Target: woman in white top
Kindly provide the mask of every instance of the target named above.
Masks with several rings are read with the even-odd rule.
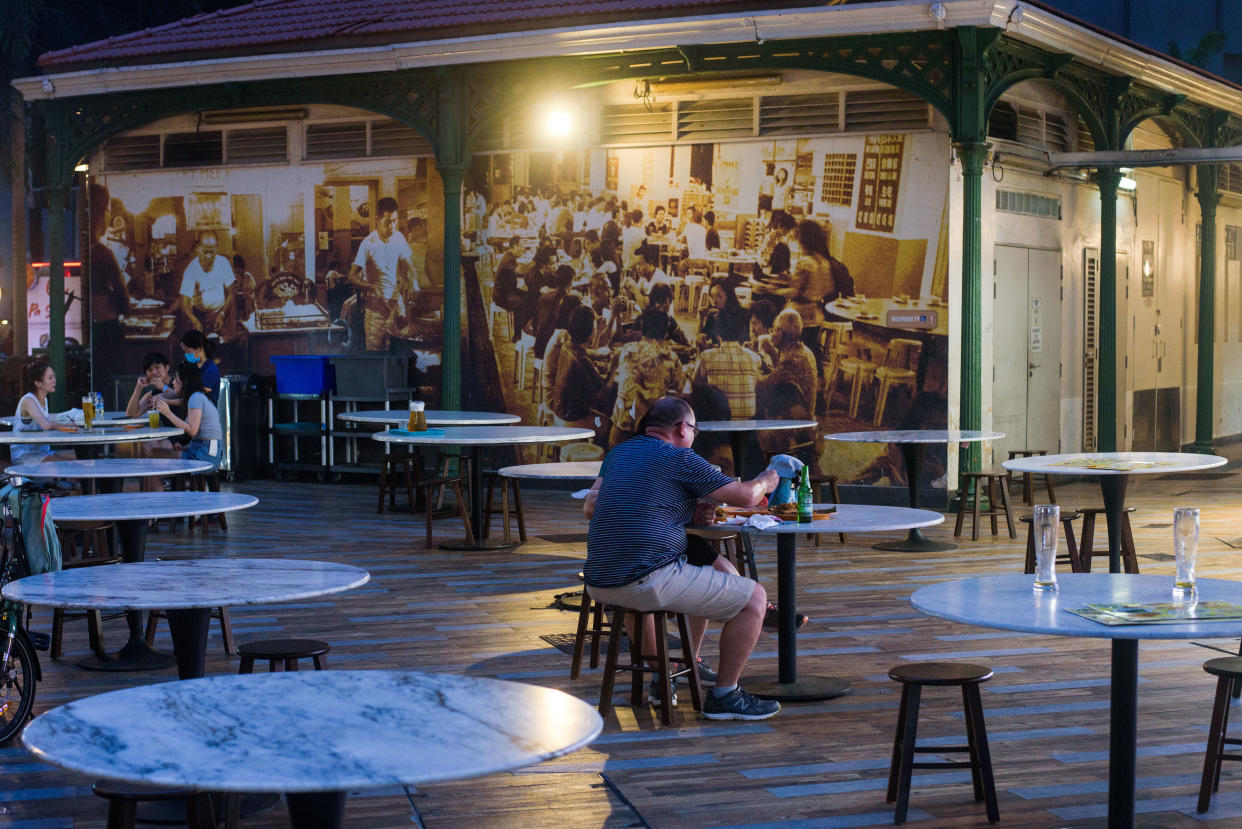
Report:
[[[56,390],[56,375],[45,358],[36,358],[25,366],[22,373],[26,394],[20,399],[15,412],[13,431],[18,432],[48,431],[55,428],[48,411],[47,396]],[[11,458],[14,464],[31,463],[59,460],[73,460],[76,456],[72,450],[53,451],[48,444],[12,444],[10,448]]]

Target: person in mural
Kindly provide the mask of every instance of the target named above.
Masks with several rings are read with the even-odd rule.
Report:
[[[668,315],[657,309],[648,309],[639,316],[640,341],[623,345],[616,354],[614,368],[608,373],[617,378],[618,388],[613,414],[608,446],[614,446],[632,436],[639,420],[656,400],[670,393],[680,393],[686,382],[685,373],[681,363],[665,339],[670,325]]]
[[[90,245],[88,260],[91,298],[92,350],[97,369],[104,376],[110,375],[116,367],[114,363],[123,341],[123,332],[120,316],[130,312],[130,296],[120,261],[106,238],[112,228],[106,227],[106,212],[110,202],[108,189],[93,184],[90,199],[91,227],[105,231]]]
[[[773,198],[775,187],[775,164],[767,162],[764,169],[764,175],[759,186],[758,193],[757,210],[761,220],[766,220],[773,207]]]
[[[653,212],[652,221],[656,233],[662,235],[668,234],[671,228],[667,210],[664,205],[657,205]]]
[[[818,366],[822,365],[823,359],[821,335],[825,321],[824,302],[838,295],[833,260],[828,251],[827,235],[822,225],[812,220],[804,220],[797,226],[801,253],[792,277],[788,295],[791,307],[798,311],[802,322],[802,341],[810,349]]]
[[[685,528],[695,517],[697,500],[753,507],[775,489],[782,475],[794,476],[803,465],[794,458],[780,457],[753,481],[733,481],[690,448],[698,431],[696,414],[687,403],[673,396],[654,400],[642,423],[642,435],[611,449],[584,503],[583,513],[590,520],[584,576],[587,590],[598,602],[633,608],[675,610],[693,616],[691,634],[696,657],[708,619],[726,622],[721,631],[719,672],[698,665],[699,678],[716,685],[703,701],[702,716],[711,720],[762,720],[779,713],[780,703],[757,699],[739,687],[740,674],[759,636],[767,605],[764,586],[728,570],[688,563]]]
[[[716,216],[713,211],[709,210],[702,215],[706,223],[705,240],[704,239],[705,249],[709,251],[721,249],[721,241],[719,232],[715,226]]]
[[[734,315],[724,315],[719,318],[717,329],[721,342],[719,346],[709,349],[703,353],[693,380],[694,386],[713,389],[721,393],[728,404],[731,419],[752,419],[756,414],[756,385],[761,375],[762,359],[743,345],[749,335],[747,319]]]
[[[554,365],[550,367],[554,378],[550,398],[550,408],[556,416],[568,424],[588,419],[593,411],[603,411],[607,405],[600,400],[608,385],[587,350],[595,325],[595,313],[589,308],[579,306],[570,314],[567,326],[568,343],[562,343]],[[549,366],[549,361],[545,360],[545,371]]]
[[[772,214],[768,229],[758,254],[758,260],[754,266],[754,277],[761,283],[755,287],[757,293],[778,292],[787,286],[794,265],[802,249],[797,240],[797,221],[783,210]]]
[[[638,250],[646,242],[646,235],[643,225],[643,215],[642,210],[631,210],[627,215],[627,223],[622,232],[621,243],[622,262],[626,268],[634,268],[638,262]]]
[[[697,342],[700,348],[708,348],[718,344],[722,341],[718,330],[722,320],[726,318],[736,318],[744,327],[749,325],[749,312],[741,306],[734,289],[727,279],[715,279],[706,294],[709,307],[700,313],[700,328]]]
[[[235,276],[229,260],[218,255],[219,242],[217,231],[205,231],[199,238],[195,256],[186,266],[183,272],[180,293],[180,310],[188,319],[192,327],[210,333],[224,334],[226,311],[232,306],[235,292]]]
[[[708,231],[702,222],[702,216],[698,208],[691,206],[689,210],[687,223],[683,229],[680,239],[685,249],[685,257],[680,263],[676,271],[683,276],[693,269],[705,269],[710,266],[707,260],[708,250]],[[718,234],[716,240],[716,248],[720,247]]]
[[[574,276],[573,268],[568,265],[561,265],[556,267],[550,283],[550,290],[539,296],[534,315],[526,327],[525,332],[534,337],[534,349],[536,355],[544,355],[548,342],[556,328],[556,324],[561,311],[561,305],[569,299],[569,288]]]
[[[384,196],[376,204],[376,228],[361,243],[348,276],[348,280],[363,291],[359,301],[363,309],[363,323],[366,351],[386,351],[390,339],[398,325],[398,316],[407,316],[407,309],[411,308],[418,283],[411,249],[405,238],[398,231],[398,205],[395,199]]]
[[[772,328],[777,317],[780,305],[771,298],[761,298],[753,300],[750,306],[750,336],[746,344],[749,349],[760,355],[766,365],[774,365],[779,358],[779,350],[773,343]],[[799,320],[799,335],[801,327]]]
[[[591,276],[588,288],[591,308],[595,314],[592,333],[587,347],[593,354],[602,354],[610,347],[618,332],[620,318],[624,308],[624,300],[612,296],[611,284],[604,273],[597,272]]]
[[[776,169],[773,184],[773,189],[771,206],[773,211],[788,211],[788,203],[791,186],[789,179],[789,171],[787,167],[782,166]]]

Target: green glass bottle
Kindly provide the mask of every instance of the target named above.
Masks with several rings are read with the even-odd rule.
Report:
[[[797,519],[799,523],[810,523],[813,519],[813,495],[810,480],[809,466],[804,466],[801,471],[799,481],[796,489],[797,511]]]

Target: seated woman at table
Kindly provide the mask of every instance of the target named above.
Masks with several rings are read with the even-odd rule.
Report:
[[[783,211],[773,212],[768,232],[758,254],[753,274],[754,278],[762,284],[755,289],[759,293],[778,290],[787,285],[800,253],[800,245],[797,239],[797,222],[792,216]]]
[[[177,395],[186,397],[186,415],[184,419],[175,414],[167,400],[160,398],[155,401],[155,408],[176,427],[184,430],[190,441],[180,453],[181,459],[207,461],[217,469],[222,458],[223,433],[219,414],[215,406],[203,391],[203,378],[197,366],[184,361],[176,367],[173,378],[173,388]]]
[[[606,275],[598,272],[591,276],[588,291],[591,309],[594,313],[593,331],[587,344],[588,350],[597,353],[611,345],[618,332],[621,313],[624,308],[624,300],[612,296],[611,286]]]
[[[781,306],[770,297],[753,300],[750,306],[750,338],[745,345],[764,359],[766,365],[774,365],[779,359],[779,352],[773,341],[772,329]],[[799,331],[802,326],[799,320]]]
[[[213,359],[215,343],[198,330],[191,330],[182,335],[180,343],[186,362],[198,366],[202,380],[201,389],[213,404],[217,403],[220,387],[220,371]],[[185,396],[178,392],[178,397],[184,400]],[[197,386],[191,390],[197,390]]]
[[[568,343],[562,343],[553,371],[553,389],[549,398],[551,411],[566,424],[575,424],[579,421],[588,421],[584,424],[590,428],[592,411],[605,411],[611,408],[611,400],[606,403],[601,399],[607,384],[586,349],[595,323],[595,315],[589,308],[579,307],[571,313],[568,323]]]
[[[726,279],[714,280],[707,294],[711,305],[704,311],[700,311],[700,328],[698,342],[700,347],[711,347],[720,344],[719,328],[722,317],[730,317],[739,320],[739,324],[749,325],[749,313],[741,306],[733,288]]]
[[[56,390],[56,374],[45,357],[34,358],[23,367],[22,378],[26,392],[18,402],[13,423],[13,432],[27,432],[48,431],[56,428],[48,411],[47,396]],[[31,464],[51,461],[74,460],[76,456],[72,450],[53,451],[48,444],[10,444],[10,454],[13,464]]]

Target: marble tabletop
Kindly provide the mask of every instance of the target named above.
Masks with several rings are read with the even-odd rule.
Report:
[[[94,419],[96,423],[105,422],[111,425],[143,425],[149,422],[146,413],[140,416],[130,417],[123,412],[117,411],[108,411],[98,415]],[[12,427],[15,417],[11,416],[0,417],[0,426],[7,427]]]
[[[924,614],[972,625],[1030,633],[1108,639],[1182,639],[1236,637],[1242,634],[1242,620],[1111,626],[1080,617],[1067,611],[1091,603],[1145,602],[1171,602],[1172,575],[1108,573],[1057,574],[1058,591],[1038,594],[1033,589],[1034,575],[984,576],[944,582],[920,588],[910,597],[911,605]],[[1242,593],[1242,582],[1217,579],[1197,579],[1198,601],[1221,600],[1237,602]]]
[[[127,610],[209,608],[285,602],[342,592],[366,584],[371,574],[357,567],[321,561],[278,559],[194,559],[129,563],[103,567],[79,568],[29,576],[4,585],[3,597],[29,605],[65,608],[114,608]]]
[[[764,530],[738,525],[715,524],[711,527],[718,529],[725,528],[770,534],[795,533],[860,533],[904,530],[938,525],[944,522],[944,515],[933,511],[902,507],[849,504],[838,504],[831,519],[802,523],[788,521]],[[814,511],[821,511],[834,505],[826,504],[814,504]]]
[[[696,424],[701,431],[706,432],[770,431],[779,430],[792,430],[816,427],[818,422],[810,420],[783,420],[779,419],[765,420],[748,419],[750,420],[700,421]]]
[[[221,676],[135,687],[82,699],[42,713],[23,731],[22,742],[38,759],[94,777],[225,792],[319,792],[434,783],[469,778],[531,765],[577,750],[598,737],[603,723],[593,706],[563,692],[533,685],[480,677],[398,671],[346,671],[333,670]]]
[[[102,458],[90,460],[52,461],[36,464],[21,464],[9,467],[4,471],[9,475],[21,477],[52,477],[74,479],[88,479],[189,474],[210,470],[213,464],[204,461],[164,458],[139,459],[119,458]]]
[[[458,427],[515,424],[520,423],[520,416],[506,413],[486,412],[425,410],[425,417],[429,427],[450,426]],[[361,412],[346,412],[338,414],[338,420],[367,424],[404,424],[408,422],[408,410],[393,409]]]
[[[541,463],[509,466],[500,469],[499,473],[502,477],[556,480],[570,480],[593,479],[599,476],[602,461],[592,461],[588,462],[563,462]]]
[[[87,430],[78,427],[71,431],[60,430],[11,432],[0,433],[0,444],[16,444],[77,445],[131,442],[169,438],[183,434],[183,429],[172,427],[158,427],[153,429],[148,426],[135,427],[106,427]]]
[[[421,433],[398,435],[385,431],[372,435],[373,440],[401,444],[485,446],[546,443],[576,440],[594,440],[595,432],[588,429],[567,427],[515,426],[474,426],[470,427],[444,427],[433,434]]]
[[[1074,453],[1016,458],[1002,462],[1002,467],[1011,471],[1068,475],[1121,476],[1140,474],[1163,474],[1204,470],[1224,465],[1228,459],[1219,456],[1193,453],[1153,452],[1120,452]]]
[[[172,492],[114,493],[55,498],[49,503],[53,520],[70,521],[114,521],[154,519],[216,514],[246,509],[259,503],[255,496],[229,492],[187,492]]]
[[[988,431],[931,429],[918,429],[914,430],[885,430],[848,432],[828,434],[823,437],[827,440],[850,442],[917,443],[947,444],[996,440],[1004,438],[1004,433]]]

